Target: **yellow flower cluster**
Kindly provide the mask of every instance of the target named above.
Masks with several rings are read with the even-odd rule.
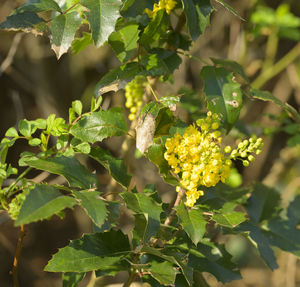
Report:
[[[125,94],[126,102],[125,104],[126,108],[130,109],[130,113],[128,117],[130,121],[134,120],[139,109],[142,105],[142,96],[143,98],[146,83],[145,81],[145,77],[141,76],[136,76],[133,80],[126,85],[125,90]]]
[[[147,8],[145,9],[145,13],[151,18],[153,18],[159,10],[165,9],[167,14],[171,14],[170,13],[174,8],[176,5],[176,0],[160,0],[159,2],[154,4],[153,9],[153,11]]]
[[[222,141],[221,133],[217,130],[219,127],[219,120],[218,115],[208,112],[206,118],[197,121],[197,125],[200,129],[200,130],[194,125],[189,126],[186,130],[183,136],[177,133],[172,138],[168,138],[165,143],[166,151],[164,155],[165,158],[171,167],[173,172],[178,176],[181,187],[185,189],[186,199],[185,204],[190,207],[194,205],[199,196],[203,195],[203,191],[198,189],[199,186],[204,186],[209,187],[214,186],[220,181],[224,182],[229,175],[231,163],[230,157],[225,155],[221,150],[220,145]],[[178,186],[175,190],[179,191],[180,187]]]

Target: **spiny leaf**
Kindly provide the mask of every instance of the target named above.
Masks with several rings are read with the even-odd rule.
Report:
[[[225,126],[229,131],[238,119],[242,107],[242,92],[240,88],[240,84],[233,81],[233,73],[229,72],[223,68],[217,68],[209,66],[205,66],[202,70],[200,76],[204,82],[204,86],[203,91],[205,94],[207,99],[208,109],[214,113],[218,114],[223,122]]]
[[[246,220],[245,215],[245,214],[241,212],[237,212],[233,211],[234,212],[230,212],[218,214],[214,214],[211,219],[215,221],[218,224],[229,228],[233,228],[235,227]]]
[[[30,0],[29,1],[18,8],[17,7],[16,12],[17,14],[25,12],[35,12],[35,13],[39,12],[50,11],[54,11],[61,12],[61,9],[57,3],[53,0],[33,0],[35,1]]]
[[[173,264],[172,264],[167,261],[161,263],[154,261],[151,262],[150,272],[153,277],[161,284],[165,286],[169,286],[174,284],[176,275],[176,271],[173,266]]]
[[[207,222],[206,221],[203,217],[202,215],[202,211],[198,209],[193,209],[188,211],[183,202],[181,202],[181,203],[176,209],[178,218],[181,226],[191,239],[196,246],[198,243],[203,237],[206,231],[206,226]]]
[[[205,28],[209,25],[210,17],[211,12],[212,14],[213,8],[211,5],[209,0],[204,0],[200,1],[194,0],[182,0],[182,3],[186,17],[187,21],[187,25],[189,30],[189,32],[194,42],[205,30]]]
[[[45,271],[54,272],[86,272],[88,271],[105,269],[109,266],[112,266],[122,260],[123,257],[130,253],[130,248],[128,238],[119,229],[118,231],[110,230],[109,232],[101,233],[97,233],[89,235],[85,235],[80,239],[72,241],[68,246],[61,249],[52,257],[45,269]]]
[[[119,9],[122,3],[122,0],[82,0],[81,3],[83,5],[88,9],[84,12],[90,25],[92,33],[92,37],[96,46],[98,47],[104,44],[105,41],[107,41],[109,36],[114,30],[116,22],[120,15],[119,13]]]
[[[52,36],[51,41],[51,46],[55,53],[58,59],[65,53],[67,52],[71,44],[74,39],[75,33],[81,23],[81,18],[78,12],[74,11],[66,14],[62,14],[54,18],[51,22],[50,27],[50,31]]]
[[[109,152],[99,147],[94,147],[96,148],[91,148],[90,157],[91,157],[97,161],[107,169],[112,177],[125,188],[128,188],[129,185],[131,180],[131,175],[126,172],[126,167],[123,160],[114,158]]]
[[[139,25],[130,23],[117,31],[112,33],[109,38],[109,43],[114,51],[121,62],[125,62],[129,60],[133,55],[134,52],[137,47],[138,34],[139,34],[138,26]]]
[[[83,32],[83,36],[80,38],[75,38],[73,42],[72,43],[72,51],[74,54],[78,54],[87,47],[87,46],[92,44],[93,43],[91,33]]]
[[[32,157],[27,159],[25,157],[23,161],[28,165],[34,168],[47,171],[51,173],[56,174],[63,176],[67,179],[71,186],[79,187],[84,188],[89,188],[95,184],[96,184],[96,176],[90,172],[74,158],[72,158],[61,156],[63,157],[57,157],[45,159],[33,158]]]
[[[40,220],[46,219],[66,208],[71,208],[77,203],[75,199],[71,197],[62,195],[59,190],[51,186],[45,185],[36,185],[35,188],[30,191],[22,205],[19,215],[15,223],[17,225],[26,224]]]
[[[73,194],[74,194],[76,198],[80,200],[80,205],[84,208],[86,212],[92,220],[98,227],[102,226],[105,220],[107,213],[106,205],[105,201],[100,198],[99,196],[99,192],[95,191],[75,191],[74,189]]]
[[[108,137],[115,136],[119,136],[127,133],[127,129],[125,120],[121,108],[112,108],[106,111],[93,112],[79,120],[76,124],[74,124],[70,130],[71,134],[82,141],[86,141],[92,143],[103,140]]]

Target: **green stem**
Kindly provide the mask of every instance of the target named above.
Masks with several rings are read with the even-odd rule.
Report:
[[[157,96],[152,87],[150,82],[148,78],[147,77],[148,84],[151,91],[154,97],[157,102],[159,101]]]
[[[177,51],[177,53],[185,56],[191,59],[197,60],[197,61],[201,62],[201,63],[206,65],[210,65],[208,62],[202,59],[187,52],[185,52]]]
[[[64,15],[72,9],[78,5],[81,5],[80,1],[77,2],[72,5],[67,9],[60,14]]]
[[[283,70],[297,58],[300,54],[300,43],[299,43],[291,50],[280,60],[272,66],[268,68],[263,72],[252,82],[251,86],[256,89],[260,89],[265,83],[278,74]]]
[[[271,31],[268,38],[266,48],[266,57],[264,62],[262,66],[262,73],[271,67],[274,63],[275,57],[277,52],[278,44],[278,39],[277,32],[278,28],[276,27],[274,27]]]
[[[9,196],[10,196],[10,192],[13,191],[13,190],[18,183],[28,172],[32,170],[32,167],[28,167],[24,172],[20,174],[16,180],[11,184],[6,192],[6,195]]]

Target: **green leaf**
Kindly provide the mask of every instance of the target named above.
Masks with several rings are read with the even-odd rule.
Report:
[[[87,188],[87,189],[96,184],[96,176],[90,172],[74,158],[72,158],[61,156],[62,157],[57,157],[45,159],[32,158],[26,159],[25,157],[24,161],[26,164],[34,168],[47,171],[51,173],[60,175],[65,177],[68,181],[70,185],[76,187]]]
[[[89,115],[85,116],[75,123],[70,130],[71,134],[80,140],[92,143],[99,142],[106,138],[113,136],[120,136],[127,133],[126,123],[124,118],[123,113],[121,108],[112,108],[106,111],[93,112]]]
[[[145,9],[147,8],[151,10],[153,9],[153,4],[156,2],[153,0],[125,0],[122,8],[121,11],[122,16],[126,17],[130,17],[135,18],[138,16],[143,14]]]
[[[74,54],[78,54],[87,47],[87,46],[92,44],[93,42],[92,38],[91,33],[83,32],[83,36],[80,38],[75,38],[73,42],[72,43],[72,51]]]
[[[34,138],[28,141],[28,143],[29,145],[34,146],[38,146],[41,142],[42,141],[38,138]]]
[[[100,227],[102,226],[106,218],[107,214],[106,204],[104,200],[102,200],[99,196],[99,192],[95,191],[77,191],[73,190],[73,194],[74,194],[76,198],[80,200],[80,204],[85,210],[88,215],[97,226]]]
[[[92,229],[96,232],[102,232],[110,230],[113,227],[118,223],[117,221],[120,215],[120,203],[111,201],[108,201],[107,203],[107,207],[106,207],[108,212],[107,215],[107,217],[103,225],[99,229],[98,227],[94,225],[94,229]]]
[[[252,221],[256,223],[262,222],[263,220],[268,219],[277,214],[280,208],[280,194],[276,189],[268,187],[260,183],[256,183],[253,187],[253,191],[246,205],[247,212],[248,212]]]
[[[199,243],[197,247],[187,248],[188,253],[189,251],[188,262],[188,266],[192,267],[196,271],[201,272],[208,272],[214,275],[219,282],[226,283],[234,280],[238,280],[242,278],[240,274],[236,269],[236,265],[231,262],[231,255],[227,252],[223,246],[204,240],[203,243]],[[180,248],[185,248],[187,247],[181,244]]]
[[[222,0],[216,0],[216,1],[226,8],[226,9],[236,16],[241,20],[245,21],[238,13],[238,12],[225,2]]]
[[[95,94],[97,97],[107,92],[112,91],[117,91],[121,89],[124,89],[127,83],[134,79],[137,75],[141,74],[141,69],[138,62],[131,62],[130,63],[120,66],[110,71],[104,76],[102,78],[97,84],[95,90]]]
[[[297,110],[287,103],[284,103],[282,102],[271,94],[270,92],[266,91],[262,91],[254,89],[251,89],[250,92],[250,97],[253,98],[265,101],[270,101],[274,103],[285,110],[286,111],[291,114],[294,118],[298,120],[298,123],[300,120],[300,115],[297,111]]]
[[[147,223],[143,232],[143,236],[142,241],[145,242],[149,240],[153,236],[155,236],[160,226],[160,215],[162,211],[162,207],[158,204],[151,198],[142,193],[136,193],[124,192],[120,194],[124,200],[126,204],[127,208],[133,211],[138,214],[144,214]]]
[[[262,258],[271,270],[278,268],[278,267],[274,253],[269,244],[269,242],[266,236],[261,232],[260,228],[253,224],[253,223],[246,221],[239,225],[236,229],[238,231],[250,232],[249,233],[250,240],[253,244],[253,241],[256,248],[257,248]]]
[[[13,127],[10,128],[6,131],[5,136],[8,137],[17,138],[19,136],[17,130]]]
[[[35,1],[29,0],[28,2],[16,9],[16,12],[17,14],[25,12],[35,12],[35,13],[39,12],[50,11],[54,11],[61,12],[61,9],[57,3],[53,0],[33,0]]]
[[[300,195],[297,195],[294,199],[289,205],[287,211],[288,221],[290,226],[294,226],[294,227],[298,225],[300,221],[300,208],[299,210],[300,202]]]
[[[150,271],[149,269],[151,276],[152,276],[161,284],[165,286],[169,286],[174,284],[176,275],[176,271],[171,263],[167,261],[161,263],[154,261],[152,261],[151,264]]]
[[[82,281],[85,275],[85,273],[65,272],[67,273],[63,273],[62,277],[63,287],[77,287],[79,282]]]
[[[109,37],[108,41],[114,51],[121,62],[127,62],[133,55],[137,47],[137,43],[139,31],[138,29],[139,25],[130,23],[129,24],[123,27],[119,30],[115,32],[112,33]]]
[[[98,47],[102,45],[107,41],[110,34],[114,31],[116,22],[120,15],[119,13],[119,9],[122,3],[121,0],[82,0],[81,3],[83,5],[88,9],[84,12],[90,25],[91,30],[93,39],[96,46]]]
[[[232,228],[236,227],[238,225],[246,220],[245,215],[243,212],[236,212],[235,211],[231,212],[218,214],[214,214],[211,219],[217,223],[218,224],[225,227]]]
[[[209,66],[205,66],[201,71],[200,76],[204,82],[204,86],[203,91],[205,93],[209,110],[213,112],[218,114],[223,122],[227,130],[230,130],[237,120],[238,120],[241,108],[242,108],[242,92],[240,88],[240,84],[233,81],[233,73],[228,71],[223,68],[217,68]]]
[[[101,233],[97,233],[89,235],[85,235],[80,239],[72,241],[68,246],[61,249],[51,259],[45,269],[45,271],[54,272],[85,272],[93,270],[99,270],[104,269],[117,263],[122,260],[123,257],[130,253],[130,248],[127,236],[125,236],[119,229],[118,231],[110,230],[109,232]]]
[[[131,175],[126,172],[127,169],[125,165],[123,160],[119,159],[117,159],[114,157],[107,151],[99,147],[96,147],[91,149],[91,151],[89,155],[91,157],[97,161],[107,169],[112,177],[125,188],[128,188],[129,185],[131,180]]]
[[[55,52],[58,60],[64,53],[66,53],[71,45],[72,41],[74,40],[75,34],[77,30],[81,23],[81,18],[79,13],[75,11],[68,13],[59,15],[52,20],[50,26],[50,31],[52,36],[51,41],[51,47]]]
[[[177,214],[180,224],[184,230],[191,239],[196,246],[198,243],[203,237],[206,231],[206,226],[207,222],[206,221],[203,217],[202,215],[202,211],[199,209],[195,209],[187,210],[187,209],[182,201],[181,203],[176,209]]]
[[[25,13],[14,14],[10,16],[7,17],[5,21],[0,24],[0,29],[17,30],[21,30],[30,31],[30,29],[34,28],[39,24],[46,22],[36,14],[31,12],[23,12]]]
[[[76,114],[79,116],[82,114],[82,105],[81,101],[77,100],[76,100],[72,102],[72,107]]]
[[[30,122],[25,119],[23,120],[21,120],[18,125],[19,130],[21,134],[25,137],[30,137],[33,132],[31,128],[31,126]]]
[[[181,63],[181,59],[177,54],[175,51],[170,51],[160,48],[157,48],[150,50],[148,55],[143,56],[141,62],[144,67],[146,71],[144,72],[148,75],[153,76],[162,76],[160,75],[168,76],[173,73],[175,69],[177,69]]]
[[[267,226],[262,230],[262,234],[267,238],[271,245],[276,246],[285,251],[292,253],[300,258],[300,230],[295,226],[293,226],[289,220],[284,220],[277,218],[268,222]]]
[[[171,176],[170,172],[170,168],[167,161],[165,160],[164,156],[165,148],[163,144],[157,144],[155,143],[149,147],[147,152],[146,155],[149,160],[155,164],[159,168],[159,172],[163,177],[165,181],[173,185],[178,185],[178,181],[173,177]]]
[[[77,203],[75,199],[71,197],[62,195],[59,190],[51,186],[45,185],[36,185],[34,189],[30,190],[30,191],[22,205],[20,210],[19,215],[15,223],[17,225],[26,224],[40,220],[46,219],[66,208],[71,208]]]
[[[187,21],[187,25],[189,30],[189,32],[194,42],[203,33],[205,29],[209,24],[210,22],[210,14],[212,13],[213,9],[211,5],[209,0],[204,0],[200,1],[194,0],[182,0],[182,3],[186,17]]]
[[[144,46],[151,45],[151,44],[159,39],[163,33],[168,27],[168,17],[164,10],[163,9],[159,11],[158,11],[152,20],[146,28],[140,38],[139,42]]]

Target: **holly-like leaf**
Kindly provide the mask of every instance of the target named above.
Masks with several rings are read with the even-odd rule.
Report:
[[[239,13],[228,4],[225,1],[221,0],[215,0],[223,6],[234,15],[238,17],[241,20],[245,21],[239,14]]]
[[[74,54],[78,54],[87,47],[87,46],[92,44],[93,42],[92,38],[91,33],[83,32],[83,36],[80,38],[75,38],[73,42],[72,43],[72,51]]]
[[[51,39],[51,47],[55,52],[58,59],[65,53],[67,52],[71,44],[74,39],[75,33],[81,23],[81,18],[79,13],[75,11],[68,13],[59,15],[52,20],[50,26],[50,31],[52,36]]]
[[[165,160],[164,156],[165,148],[163,144],[157,144],[155,143],[149,147],[147,152],[145,156],[159,168],[159,172],[163,177],[165,181],[173,185],[178,185],[178,181],[173,177],[171,176],[170,172],[170,168],[167,161]]]
[[[61,12],[61,9],[57,3],[53,0],[29,0],[29,1],[18,8],[16,9],[16,13],[31,12],[35,12],[35,13],[39,12],[50,11],[54,11]]]
[[[276,258],[272,249],[270,246],[268,238],[262,233],[259,227],[248,221],[246,221],[239,225],[235,230],[240,231],[249,232],[249,237],[251,238],[251,242],[255,241],[256,245],[255,247],[259,250],[260,255],[267,265],[271,270],[278,268],[278,265],[276,261]]]
[[[127,133],[126,123],[124,118],[123,113],[121,108],[112,108],[106,111],[93,112],[89,115],[85,116],[73,125],[70,131],[72,135],[81,140],[92,143],[99,142],[106,138],[113,136],[120,136]]]
[[[186,250],[189,252],[188,261],[188,266],[192,267],[195,271],[202,272],[208,272],[214,275],[218,281],[225,283],[242,278],[240,274],[236,269],[236,265],[231,262],[231,255],[226,251],[224,247],[208,241],[203,241],[203,243],[199,243],[197,247],[188,248],[184,245],[186,244],[180,245],[180,248],[187,248]]]
[[[119,218],[120,214],[120,203],[112,201],[108,201],[107,204],[106,208],[108,212],[107,215],[107,217],[103,225],[99,228],[95,225],[93,226],[93,230],[96,232],[102,232],[110,230],[112,227],[116,226],[118,218]]]
[[[214,214],[211,219],[217,223],[218,224],[225,227],[232,228],[236,227],[238,225],[246,220],[245,215],[243,212],[237,212],[233,211],[231,212],[224,213],[218,214]]]
[[[40,24],[45,22],[44,19],[40,18],[36,13],[30,12],[25,12],[23,13],[13,14],[7,17],[5,21],[0,24],[0,29],[17,30],[22,30],[27,31],[35,28]]]
[[[287,213],[289,225],[294,227],[298,225],[300,221],[300,208],[299,210],[300,202],[300,195],[297,195],[294,199],[289,205],[287,211]]]
[[[141,37],[139,42],[144,46],[150,45],[161,37],[161,35],[168,27],[168,18],[166,14],[163,9],[159,11],[158,11],[151,22],[149,24],[145,29]]]
[[[95,191],[87,191],[89,190],[81,191],[75,191],[74,189],[73,194],[74,194],[76,198],[80,200],[80,204],[85,210],[88,215],[97,226],[100,227],[102,226],[106,218],[107,212],[106,205],[105,201],[100,198],[99,196],[99,192]]]
[[[54,272],[86,272],[88,271],[105,269],[109,266],[111,266],[121,261],[123,257],[130,253],[130,248],[128,238],[119,229],[118,231],[110,230],[109,232],[101,233],[97,233],[89,235],[85,235],[81,238],[73,241],[68,246],[61,249],[52,257],[45,269],[45,271]]]
[[[296,226],[292,226],[288,220],[284,220],[280,218],[275,218],[277,219],[270,220],[266,226],[266,230],[262,229],[262,234],[267,238],[271,245],[276,246],[285,251],[292,253],[300,258],[300,230]]]
[[[94,147],[96,148],[91,148],[91,151],[89,155],[91,157],[97,161],[107,169],[112,177],[125,188],[128,188],[129,185],[131,180],[131,175],[126,172],[127,169],[122,159],[117,159],[114,157],[107,151],[99,147]]]
[[[77,204],[76,200],[71,197],[62,195],[59,190],[51,186],[45,185],[36,185],[34,189],[30,190],[23,203],[21,208],[17,219],[15,223],[17,225],[26,224],[40,220],[46,219],[66,208],[70,208]]]
[[[136,62],[132,62],[118,67],[110,71],[104,76],[102,78],[97,84],[95,90],[95,94],[97,97],[100,96],[105,93],[111,91],[117,91],[121,89],[124,89],[127,83],[131,81],[136,76],[140,74],[141,70],[140,65]]]
[[[207,223],[205,219],[203,218],[202,211],[198,209],[193,209],[189,210],[185,207],[184,203],[180,202],[182,203],[176,208],[177,215],[181,226],[191,239],[196,246],[198,243],[203,237],[206,231],[206,225]]]
[[[63,287],[77,287],[79,282],[82,281],[85,275],[85,273],[65,272],[67,273],[63,273],[62,277]]]
[[[165,286],[169,286],[174,284],[176,275],[176,271],[171,263],[167,261],[160,263],[156,261],[152,261],[151,264],[150,270],[149,270],[152,277],[153,277],[161,284]]]
[[[233,73],[228,71],[223,68],[217,68],[209,66],[205,66],[202,70],[200,76],[204,82],[204,86],[203,91],[205,93],[209,110],[213,112],[218,114],[223,122],[225,127],[230,130],[239,117],[240,111],[242,107],[242,92],[240,86],[240,84],[233,81]]]
[[[122,3],[122,0],[82,0],[81,4],[85,6],[88,9],[84,12],[90,25],[91,30],[93,39],[96,46],[98,47],[102,45],[107,41],[110,34],[114,31],[116,22],[120,16],[119,9]]]
[[[212,13],[213,9],[209,0],[204,0],[200,1],[196,0],[182,0],[182,3],[184,10],[186,16],[188,29],[193,41],[196,41],[199,36],[204,32],[205,28],[209,25],[210,21],[210,14]]]
[[[70,185],[76,187],[80,187],[84,189],[87,189],[96,184],[96,176],[90,172],[74,158],[67,157],[61,156],[62,157],[57,157],[45,159],[41,159],[32,157],[27,158],[29,159],[24,158],[23,162],[32,167],[38,169],[47,171],[51,173],[63,176],[67,179]]]
[[[121,62],[127,62],[133,55],[137,46],[138,35],[139,33],[138,26],[139,25],[130,23],[117,31],[112,33],[109,38],[109,43],[114,51]]]
[[[250,92],[250,97],[253,98],[265,101],[270,101],[282,108],[289,113],[296,119],[299,121],[300,121],[300,115],[295,108],[288,104],[289,103],[284,103],[282,102],[271,94],[270,92],[266,91],[262,91],[255,89],[251,89]]]
[[[146,220],[146,225],[144,225],[145,229],[143,231],[143,235],[142,239],[144,243],[149,240],[153,236],[155,236],[160,226],[160,215],[163,210],[162,209],[161,205],[156,203],[152,198],[142,193],[122,192],[121,196],[124,200],[126,204],[127,208],[135,212],[135,213],[144,215]]]
[[[143,14],[145,9],[147,8],[151,10],[153,9],[153,6],[155,2],[154,0],[125,0],[123,5],[121,11],[122,16],[126,17],[130,17],[134,18],[138,16],[139,15]]]
[[[246,205],[246,208],[253,222],[258,223],[266,219],[270,219],[273,215],[277,215],[280,208],[280,194],[276,189],[268,187],[260,183],[256,183],[253,187],[253,191]]]

